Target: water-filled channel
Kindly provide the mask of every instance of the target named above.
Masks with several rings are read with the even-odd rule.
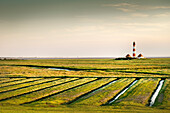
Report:
[[[68,69],[56,68],[47,68],[49,69],[56,70],[61,70],[70,71],[72,71]]]
[[[130,86],[126,88],[117,95],[114,99],[109,102],[109,104],[113,103],[115,101],[123,94],[131,87],[139,80],[135,80],[134,82],[133,80],[133,84],[132,82]]]
[[[152,96],[151,99],[149,106],[153,106],[153,104],[154,104],[157,97],[163,85],[164,81],[165,80],[161,80],[159,83],[159,84],[156,90]]]

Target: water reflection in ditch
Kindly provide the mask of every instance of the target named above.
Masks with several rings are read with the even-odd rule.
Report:
[[[164,81],[165,80],[161,80],[159,83],[159,84],[156,90],[152,96],[151,99],[149,106],[153,106],[153,104],[154,104],[157,97],[163,85]]]
[[[123,94],[131,87],[139,80],[135,80],[132,84],[131,82],[131,85],[123,90],[123,91],[118,94],[114,99],[109,102],[109,104],[113,103],[115,101]]]
[[[56,70],[61,70],[70,71],[72,71],[68,69],[56,68],[47,68],[49,69]]]

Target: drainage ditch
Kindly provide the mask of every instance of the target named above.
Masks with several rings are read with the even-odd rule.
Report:
[[[123,94],[131,87],[136,83],[137,83],[139,79],[137,79],[135,80],[121,91],[115,96],[104,105],[106,105],[110,104],[114,102]]]
[[[73,100],[66,103],[62,103],[65,104],[71,104],[76,101],[82,98],[83,98],[88,95],[91,94],[95,93],[97,91],[102,89],[103,88],[104,88],[109,85],[114,83],[118,80],[120,79],[118,77],[117,79],[103,85],[97,88],[86,93],[81,95],[81,96],[78,97]]]
[[[153,93],[150,99],[149,104],[150,107],[154,105],[156,99],[163,85],[165,80],[163,79],[162,78],[159,82],[159,85],[158,83],[157,87]]]
[[[57,68],[48,68],[46,69],[58,70],[62,70],[69,71],[73,71],[69,69]]]

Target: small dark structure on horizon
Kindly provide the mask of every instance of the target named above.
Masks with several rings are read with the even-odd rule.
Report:
[[[128,55],[127,53],[126,58],[132,58],[129,53]]]
[[[141,54],[139,54],[138,56],[139,60],[141,58],[146,58]]]

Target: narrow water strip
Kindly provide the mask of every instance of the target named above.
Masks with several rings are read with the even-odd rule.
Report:
[[[56,68],[47,68],[49,69],[56,70],[61,70],[70,71],[72,71],[68,69]]]
[[[156,90],[153,94],[150,100],[149,106],[151,106],[149,107],[153,106],[153,104],[154,104],[157,97],[163,85],[164,81],[165,80],[160,80],[160,81]]]
[[[112,99],[114,100],[111,100],[107,103],[109,104],[113,103],[115,101],[123,94],[131,87],[139,80],[136,80],[134,81],[127,87],[123,90],[114,98]]]

